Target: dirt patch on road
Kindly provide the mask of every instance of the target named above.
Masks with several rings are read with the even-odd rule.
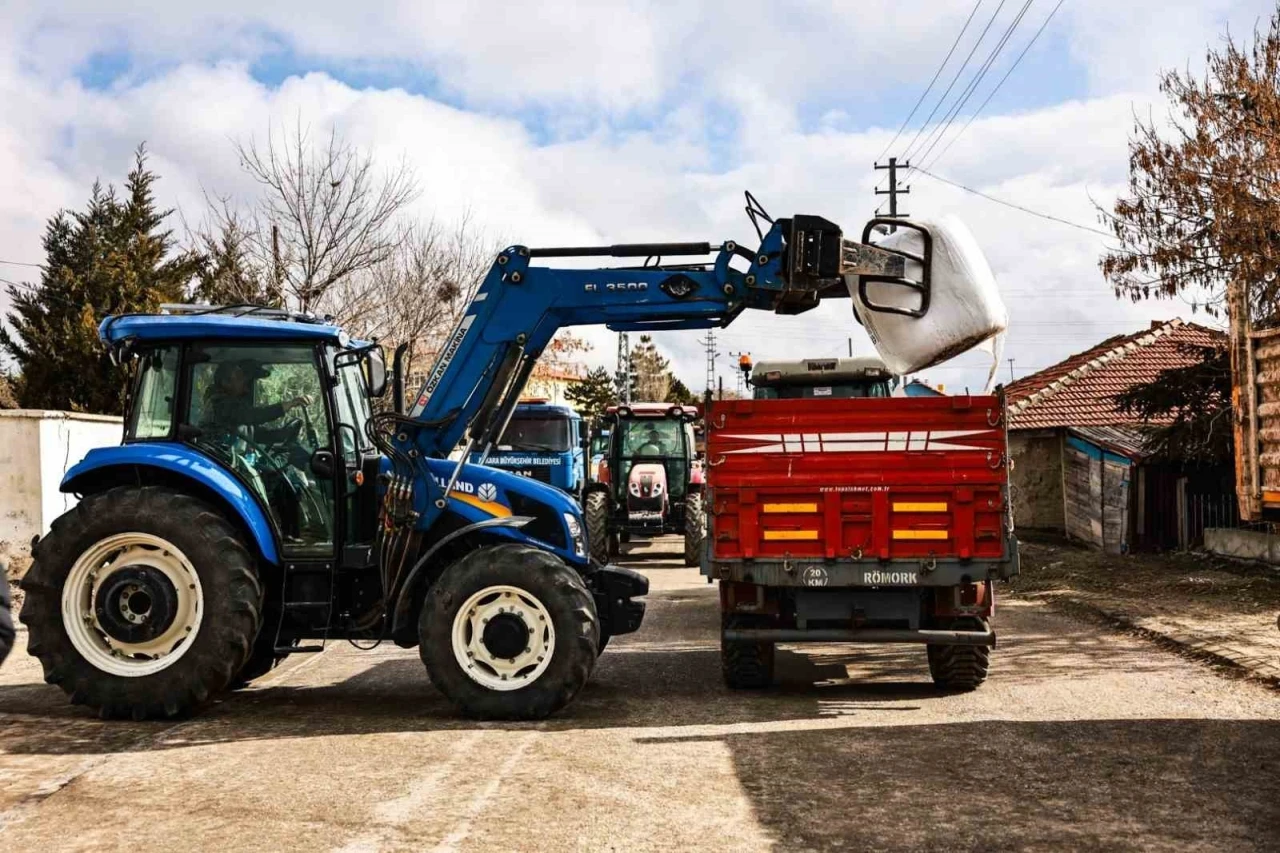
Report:
[[[1028,542],[1022,544],[1022,573],[1006,586],[1014,596],[1042,600],[1069,611],[1092,610],[1118,624],[1216,660],[1240,667],[1271,682],[1280,681],[1280,632],[1277,628],[1277,615],[1280,611],[1280,570],[1193,552],[1128,555],[1109,555],[1067,542]]]

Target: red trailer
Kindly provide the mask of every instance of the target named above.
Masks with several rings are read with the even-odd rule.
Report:
[[[764,687],[771,679],[775,642],[926,643],[934,682],[947,689],[973,689],[985,679],[990,649],[995,645],[993,580],[1017,574],[1018,562],[1008,498],[1008,461],[1003,398],[996,396],[841,399],[837,396],[713,402],[706,419],[710,533],[703,573],[721,583],[722,659],[726,681],[733,687]]]

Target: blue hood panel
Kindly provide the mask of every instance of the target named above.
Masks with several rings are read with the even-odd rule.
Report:
[[[544,506],[562,525],[565,541],[573,542],[562,516],[568,512],[582,528],[581,512],[576,502],[564,492],[548,484],[495,468],[467,463],[462,469],[449,498],[449,510],[472,522],[529,513],[513,511],[513,503],[535,502]],[[447,483],[457,465],[456,461],[444,459],[426,459],[425,463],[437,483],[442,487]],[[588,559],[575,554],[571,545],[566,549],[538,540],[540,546],[552,551],[573,565],[587,565]],[[533,538],[516,528],[496,528],[495,532],[520,540]]]

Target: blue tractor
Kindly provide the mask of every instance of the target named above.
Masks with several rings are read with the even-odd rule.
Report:
[[[580,415],[568,406],[552,404],[544,400],[524,400],[517,405],[510,421],[495,447],[485,456],[478,452],[472,452],[470,463],[490,466],[546,483],[578,498],[583,488],[586,474],[584,438],[584,422]]]
[[[930,256],[912,257],[843,238],[838,226],[817,216],[768,221],[760,245],[686,243],[538,249],[515,245],[499,253],[408,411],[372,411],[389,382],[382,349],[320,320],[251,306],[176,310],[168,314],[110,316],[98,330],[112,358],[134,366],[122,446],[94,450],[68,472],[60,488],[82,497],[36,545],[21,616],[47,680],[104,717],[172,717],[190,712],[220,692],[260,676],[286,656],[318,651],[331,639],[417,646],[432,683],[465,713],[480,718],[539,719],[566,705],[584,686],[608,638],[639,629],[648,583],[637,573],[591,560],[580,507],[570,495],[546,483],[468,461],[474,451],[488,458],[509,426],[536,360],[561,327],[603,323],[623,332],[723,327],[749,308],[796,314],[847,292],[843,276],[864,273],[914,289],[926,288]],[[636,266],[560,269],[536,265],[539,260],[572,257],[635,258]],[[657,256],[713,256],[705,263],[649,264]]]

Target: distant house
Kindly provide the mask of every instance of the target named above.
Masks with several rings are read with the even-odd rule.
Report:
[[[1053,366],[1018,380],[1005,387],[1010,413],[1011,497],[1016,527],[1059,532],[1117,554],[1138,548],[1161,549],[1188,544],[1187,489],[1201,493],[1222,488],[1213,471],[1196,477],[1147,462],[1140,423],[1116,407],[1115,395],[1136,385],[1150,383],[1165,369],[1193,363],[1196,355],[1187,348],[1226,345],[1223,333],[1176,319],[1152,324],[1149,329],[1110,338]]]

